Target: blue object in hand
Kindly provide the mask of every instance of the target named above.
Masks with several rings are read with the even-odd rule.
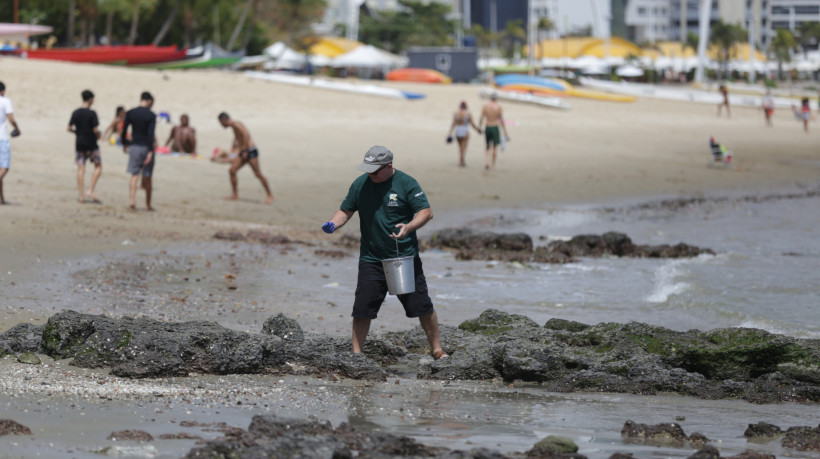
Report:
[[[336,228],[334,223],[329,221],[325,222],[322,226],[322,230],[327,233],[330,234],[334,232]]]

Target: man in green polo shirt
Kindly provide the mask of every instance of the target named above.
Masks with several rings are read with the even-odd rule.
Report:
[[[437,315],[429,296],[420,258],[416,231],[434,217],[426,197],[418,182],[411,176],[393,168],[393,153],[384,146],[373,146],[366,154],[358,169],[366,173],[357,178],[350,187],[347,195],[340,207],[329,221],[323,224],[322,229],[329,234],[345,225],[355,212],[359,211],[361,238],[357,285],[353,310],[353,353],[361,353],[372,320],[376,318],[388,290],[381,259],[414,256],[415,292],[397,296],[404,308],[407,317],[418,317],[428,339],[433,357],[437,360],[449,356],[441,347]]]

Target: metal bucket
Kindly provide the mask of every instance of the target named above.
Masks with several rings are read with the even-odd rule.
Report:
[[[382,261],[389,293],[392,295],[398,295],[411,293],[415,291],[414,256],[408,256],[397,258],[387,259]]]

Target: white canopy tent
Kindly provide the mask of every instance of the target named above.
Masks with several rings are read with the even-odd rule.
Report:
[[[408,63],[408,59],[404,57],[396,55],[369,45],[362,45],[348,52],[338,56],[331,61],[331,65],[335,67],[347,67],[377,69],[387,69],[405,67]]]
[[[278,69],[297,70],[305,67],[309,61],[312,66],[321,67],[331,65],[331,59],[325,56],[317,55],[312,55],[308,56],[303,53],[298,52],[289,47],[282,42],[277,42],[263,50],[263,54],[273,60],[267,67]]]

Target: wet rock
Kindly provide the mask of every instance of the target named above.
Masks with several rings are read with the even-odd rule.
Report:
[[[152,436],[147,432],[140,430],[125,430],[121,431],[112,432],[107,438],[108,440],[117,441],[130,441],[149,442],[154,440],[153,436]]]
[[[719,450],[715,447],[710,445],[707,445],[697,451],[693,454],[688,457],[688,459],[720,459],[720,454]]]
[[[245,240],[245,236],[241,233],[237,232],[226,232],[220,231],[214,234],[214,238],[217,239],[233,241],[241,241]]]
[[[32,435],[31,430],[27,427],[12,420],[8,419],[0,419],[0,436],[11,435]]]
[[[493,309],[488,309],[480,314],[477,319],[469,320],[462,322],[458,328],[469,332],[486,335],[496,335],[513,330],[518,327],[527,327],[538,328],[538,324],[528,317],[515,314],[509,314]]]
[[[28,323],[21,323],[0,334],[0,357],[7,354],[31,352],[36,353],[42,352],[42,337],[44,325],[35,325]]]
[[[550,435],[536,443],[532,449],[527,453],[528,457],[543,457],[537,454],[541,451],[562,454],[575,453],[578,451],[578,446],[572,439],[561,436]]]
[[[429,246],[437,248],[466,249],[476,250],[479,249],[495,249],[505,251],[524,251],[531,252],[533,249],[533,242],[529,235],[522,233],[516,233],[504,234],[488,232],[478,232],[468,228],[452,228],[442,230],[435,233],[429,238]]]
[[[174,434],[161,434],[158,438],[165,440],[202,440],[202,436],[192,434],[185,432],[182,432]]]
[[[31,352],[26,352],[17,356],[17,361],[20,363],[35,365],[39,365],[42,363],[39,357],[35,353]]]
[[[284,314],[280,313],[275,316],[268,318],[263,325],[262,332],[266,334],[277,336],[284,340],[295,341],[300,341],[304,340],[304,333],[301,327],[296,320],[286,317]]]
[[[794,449],[800,451],[820,451],[820,424],[816,427],[800,426],[788,428],[781,443],[783,447]]]
[[[601,257],[606,256],[652,258],[687,258],[705,254],[714,254],[712,250],[681,243],[674,245],[665,244],[659,245],[635,245],[628,236],[622,233],[610,232],[600,235],[578,235],[566,241],[560,240],[550,242],[546,245],[533,249],[532,239],[524,233],[502,234],[487,232],[476,232],[470,229],[459,228],[442,230],[432,235],[426,245],[436,248],[456,249],[456,260],[489,260],[549,263],[566,263],[575,262],[580,257]]]
[[[697,444],[702,444],[708,442],[707,438],[701,434],[694,434],[690,437],[686,435],[680,425],[676,423],[667,423],[652,425],[642,424],[627,420],[622,429],[621,435],[625,440],[649,443],[658,445],[681,446],[687,442]],[[712,451],[708,447],[703,450]]]
[[[784,433],[781,428],[775,425],[764,422],[759,422],[756,424],[749,424],[743,435],[747,438],[752,439],[761,438],[766,439],[780,436]]]
[[[608,459],[630,459],[634,458],[633,453],[615,453],[611,455],[610,455]]]
[[[750,451],[746,451],[739,454],[732,456],[724,457],[721,459],[777,459],[775,455],[755,452]]]

